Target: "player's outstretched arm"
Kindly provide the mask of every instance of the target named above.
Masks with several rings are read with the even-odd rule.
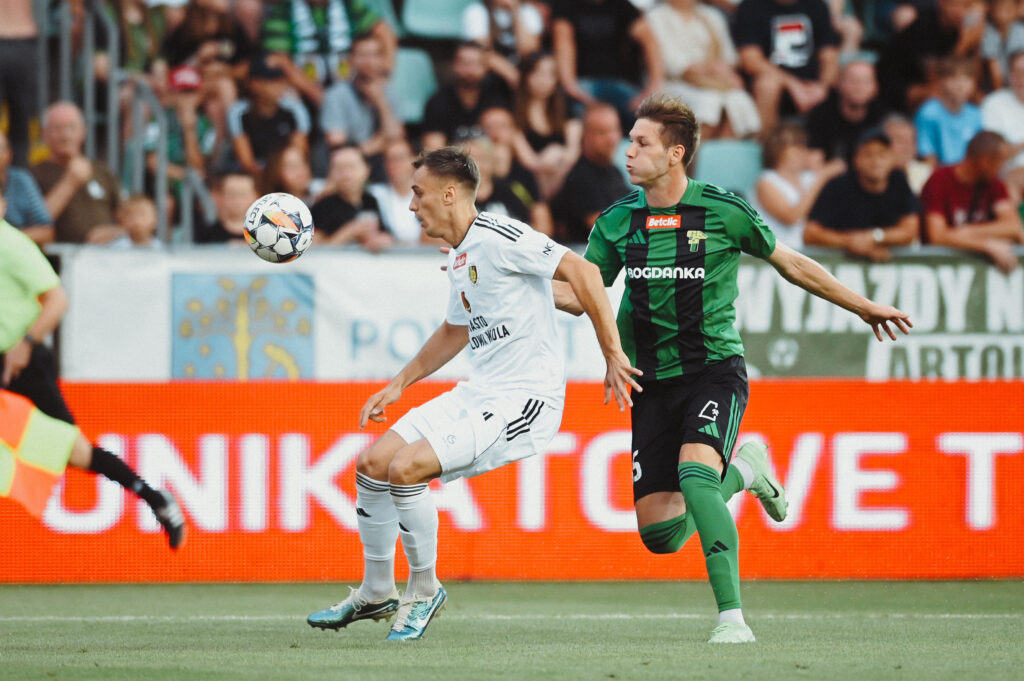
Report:
[[[632,401],[629,395],[629,386],[638,391],[643,391],[632,377],[642,375],[641,371],[631,366],[628,358],[621,348],[621,342],[612,309],[605,291],[603,281],[598,267],[569,250],[562,258],[554,274],[555,283],[561,281],[569,284],[580,308],[590,317],[607,364],[605,383],[605,404],[613,397],[622,411],[626,405],[632,407]]]
[[[398,400],[403,390],[414,383],[431,374],[455,357],[468,342],[468,326],[453,325],[445,321],[431,336],[417,354],[392,380],[385,388],[371,396],[360,411],[359,426],[361,430],[369,420],[376,422],[385,422],[384,410],[386,406]]]
[[[812,259],[778,242],[774,251],[768,260],[785,279],[816,295],[856,314],[871,327],[877,339],[883,341],[883,332],[893,340],[898,339],[890,324],[895,325],[904,335],[909,334],[912,324],[907,314],[891,306],[880,305],[858,294],[842,284],[818,263]]]

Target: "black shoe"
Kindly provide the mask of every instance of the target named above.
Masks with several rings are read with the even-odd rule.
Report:
[[[186,531],[186,523],[185,518],[175,497],[169,491],[160,489],[156,491],[164,500],[164,504],[154,510],[154,514],[162,526],[168,537],[170,548],[176,549],[184,542]]]

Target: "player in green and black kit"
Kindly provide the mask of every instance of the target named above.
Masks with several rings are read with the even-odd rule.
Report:
[[[755,640],[742,615],[739,586],[737,529],[725,501],[744,488],[755,494],[771,517],[780,522],[786,515],[785,491],[771,475],[763,445],[749,442],[731,457],[749,393],[741,339],[734,325],[738,265],[743,252],[765,259],[787,280],[860,316],[882,341],[882,331],[895,340],[892,324],[907,334],[911,325],[907,315],[892,307],[879,305],[846,288],[814,261],[778,243],[762,219],[741,197],[687,177],[686,170],[699,141],[699,128],[692,112],[680,99],[655,94],[640,104],[626,154],[630,181],[641,188],[608,207],[594,224],[585,257],[598,266],[608,286],[623,268],[627,274],[618,319],[622,344],[633,365],[644,372],[632,399],[633,476],[635,507],[642,540],[653,553],[676,552],[696,530],[699,535],[719,613],[719,622],[709,642],[749,642]],[[570,292],[560,286],[555,292],[557,307],[577,314],[578,307]]]

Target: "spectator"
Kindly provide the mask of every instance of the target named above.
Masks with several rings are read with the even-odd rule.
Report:
[[[214,178],[211,183],[211,191],[216,209],[217,220],[194,235],[194,242],[201,244],[219,244],[228,243],[237,245],[245,243],[244,231],[245,219],[248,209],[259,196],[254,179],[250,175],[238,172],[230,172]]]
[[[29,136],[29,122],[38,104],[37,83],[39,66],[36,59],[36,47],[38,32],[33,11],[33,0],[4,0],[0,5],[0,105],[6,104],[8,112],[8,132],[14,165],[24,167],[28,166]]]
[[[1001,271],[1010,272],[1018,266],[1018,259],[1013,247],[1024,242],[1024,227],[1004,184],[998,177],[1008,154],[1008,147],[1003,137],[995,132],[981,131],[969,142],[965,158],[955,165],[938,168],[926,184],[921,195],[923,222],[922,242],[980,253],[990,258]]]
[[[619,112],[621,127],[631,127],[634,109],[644,97],[660,89],[663,82],[661,57],[650,26],[633,4],[626,0],[555,0],[552,4],[552,33],[554,50],[561,82],[568,94],[580,103],[579,110],[598,101],[609,103]],[[642,75],[640,52],[647,81],[646,87],[641,90]]]
[[[899,113],[891,113],[882,120],[882,127],[890,139],[894,160],[895,167],[904,171],[909,185],[917,196],[935,168],[932,165],[917,158],[917,151],[916,130],[909,118]]]
[[[743,0],[738,6],[733,24],[733,38],[739,53],[741,69],[752,80],[752,89],[762,122],[762,130],[767,134],[775,128],[781,113],[805,114],[825,99],[838,76],[838,51],[839,37],[833,27],[828,7],[822,0]]]
[[[423,130],[422,145],[427,151],[442,147],[458,137],[465,139],[478,124],[481,113],[492,106],[509,106],[509,99],[503,83],[487,71],[487,51],[477,43],[466,42],[460,44],[455,51],[452,66],[453,83],[443,85],[430,98],[426,104],[422,126]]]
[[[803,246],[802,234],[805,220],[824,184],[846,170],[846,164],[840,158],[822,164],[819,157],[808,149],[806,132],[797,125],[787,123],[780,126],[770,133],[764,144],[763,156],[765,169],[755,185],[755,199],[752,203],[780,242],[797,249]]]
[[[987,96],[981,106],[982,119],[984,129],[1000,133],[1009,143],[1011,157],[1006,166],[1005,179],[1012,197],[1019,203],[1024,199],[1024,50],[1014,54],[1010,60],[1009,87]]]
[[[252,62],[248,83],[250,94],[248,99],[240,100],[233,105],[228,115],[228,129],[236,159],[241,168],[255,177],[261,174],[263,166],[270,155],[287,146],[294,145],[306,148],[310,125],[308,113],[300,100],[286,94],[287,85],[283,71],[278,66],[278,58],[272,55],[263,55]]]
[[[364,0],[271,0],[265,3],[261,46],[264,51],[280,55],[280,64],[287,75],[288,82],[308,101],[317,106],[321,105],[325,89],[334,82],[346,80],[349,75],[349,56],[357,35],[371,35],[376,37],[382,49],[385,68],[388,73],[393,69],[397,47],[397,38],[393,30],[372,8],[372,4]]]
[[[326,193],[312,206],[311,211],[316,229],[315,238],[318,242],[331,245],[357,243],[371,252],[377,252],[387,249],[393,242],[393,237],[383,229],[380,210],[376,200],[365,188],[371,172],[360,149],[352,144],[335,149],[331,154]]]
[[[565,243],[586,243],[595,219],[611,203],[628,194],[630,190],[615,162],[615,153],[623,137],[617,112],[610,104],[595,104],[584,112],[580,157],[574,165],[561,188],[551,201],[551,211],[556,224],[555,233],[558,240]]]
[[[888,261],[891,257],[889,247],[908,245],[916,239],[920,231],[917,200],[909,186],[902,171],[896,168],[890,140],[882,128],[872,128],[864,132],[857,142],[853,157],[853,169],[831,180],[824,185],[810,212],[803,234],[804,245],[840,248],[850,254],[878,262]]]
[[[272,155],[268,160],[263,172],[260,184],[261,194],[277,192],[289,193],[311,205],[319,194],[323,187],[323,180],[313,178],[312,170],[308,158],[308,152],[301,146],[289,145]]]
[[[821,151],[826,159],[840,158],[848,163],[852,160],[855,143],[864,131],[879,124],[883,111],[879,100],[877,83],[873,62],[863,58],[853,58],[841,66],[838,82],[826,100],[810,111],[806,125],[809,147]]]
[[[6,198],[6,212],[1,217],[13,226],[18,228],[41,247],[54,240],[53,222],[41,191],[31,173],[24,169],[12,166],[12,150],[5,135],[0,131],[0,194]]]
[[[115,223],[114,213],[118,205],[120,188],[116,178],[107,166],[100,162],[87,159],[82,150],[86,135],[85,121],[81,111],[74,103],[59,102],[47,108],[43,122],[43,138],[50,151],[49,159],[32,167],[32,173],[44,195],[48,211],[54,219],[54,240],[58,242],[79,243],[106,243],[121,236],[124,232]]]
[[[972,56],[978,48],[984,27],[982,12],[973,0],[938,0],[934,6],[922,4],[915,20],[906,29],[895,35],[883,51],[878,64],[882,100],[887,108],[909,113],[914,111],[927,99],[938,93],[937,76],[935,66],[938,60],[952,56]]]
[[[485,0],[485,2],[474,2],[466,7],[462,16],[462,36],[464,40],[476,42],[490,49],[487,58],[489,69],[503,78],[513,90],[519,83],[519,72],[517,65],[521,59],[541,48],[541,39],[544,27],[543,19],[538,9],[527,0]]]
[[[985,27],[980,50],[981,57],[985,60],[992,89],[997,90],[1007,86],[1007,80],[1010,69],[1010,56],[1024,50],[1024,3],[1020,0],[991,0],[989,4],[988,20]]]
[[[158,222],[158,218],[156,206],[152,199],[144,195],[133,195],[124,200],[119,206],[117,212],[117,222],[125,232],[125,235],[111,242],[110,247],[121,249],[144,249],[155,250],[162,249],[165,244],[155,239]]]
[[[550,53],[538,52],[525,58],[521,64],[522,78],[515,97],[516,121],[522,134],[516,136],[515,149],[520,161],[537,179],[542,197],[548,198],[556,191],[580,154],[581,121],[568,116],[566,97],[559,85],[555,59]]]
[[[761,132],[761,121],[755,102],[743,88],[743,81],[736,69],[738,56],[722,14],[697,0],[666,0],[647,12],[646,18],[658,45],[666,76],[665,91],[682,98],[691,106],[701,126],[701,136],[705,139],[720,137],[743,137]]]
[[[551,236],[553,229],[550,213],[544,203],[536,202],[531,206],[527,206],[505,181],[494,177],[492,172],[494,164],[494,148],[488,137],[481,134],[467,141],[466,148],[479,167],[480,182],[476,194],[476,206],[479,211],[485,211],[513,218],[531,225],[535,230]]]
[[[541,200],[539,187],[533,174],[520,163],[515,152],[515,146],[521,135],[511,112],[503,107],[493,107],[483,112],[480,121],[481,127],[491,142],[493,150],[493,162],[492,173],[494,177],[506,181],[519,198],[529,207]]]
[[[373,34],[367,34],[356,38],[351,47],[350,62],[352,76],[349,80],[335,82],[326,92],[320,114],[320,125],[329,148],[348,143],[358,144],[368,159],[382,154],[386,139],[404,136],[403,126],[394,113],[397,109],[397,97],[388,84],[388,72],[385,64],[383,47],[380,40]]]
[[[169,74],[167,94],[163,97],[167,126],[167,172],[172,184],[172,189],[176,194],[190,167],[202,177],[214,166],[222,145],[213,122],[202,107],[202,86],[200,72],[193,67],[185,65],[177,68]],[[150,123],[146,131],[145,147],[147,152],[147,169],[151,174],[155,173],[157,164],[157,142],[159,138],[159,126],[155,121]]]
[[[918,155],[927,161],[945,165],[958,162],[963,158],[968,141],[982,129],[981,110],[969,101],[976,89],[974,61],[965,59],[949,58],[941,62],[938,69],[940,91],[937,96],[926,101],[918,111],[914,119],[918,134]]]
[[[131,74],[140,75],[148,75],[153,69],[160,56],[160,50],[168,30],[165,7],[161,5],[155,5],[144,0],[106,0],[104,8],[109,17],[115,21],[119,30],[120,68]],[[101,31],[97,35],[99,44],[94,64],[98,77],[104,82],[109,82],[110,67],[108,37],[106,33]]]
[[[419,222],[409,207],[413,197],[412,182],[414,154],[410,144],[405,138],[393,138],[386,144],[384,152],[384,166],[388,182],[371,185],[368,192],[376,199],[384,227],[400,244],[417,244],[432,241],[423,231]]]

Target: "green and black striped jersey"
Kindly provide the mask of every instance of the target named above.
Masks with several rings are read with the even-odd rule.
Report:
[[[741,251],[765,259],[775,250],[775,237],[758,213],[738,196],[709,184],[690,179],[681,201],[675,207],[649,208],[643,191],[638,189],[609,207],[596,219],[584,258],[599,266],[606,286],[612,284],[621,269],[626,269],[625,289],[619,309],[618,322],[623,348],[635,366],[644,372],[643,381],[660,380],[694,372],[709,363],[744,353],[741,338],[735,326],[735,301],[738,291],[738,268]]]

